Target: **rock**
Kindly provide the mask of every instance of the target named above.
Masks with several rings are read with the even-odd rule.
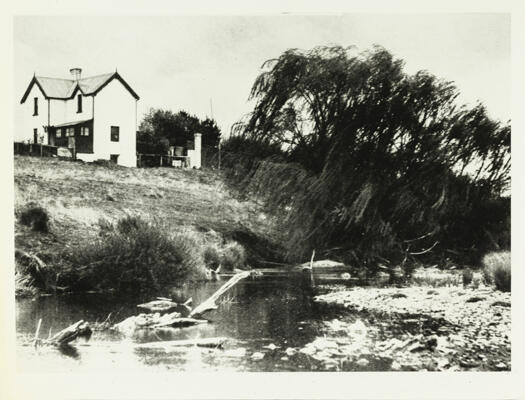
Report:
[[[395,299],[398,298],[407,298],[408,296],[406,294],[402,293],[393,293],[391,297]]]
[[[252,354],[251,357],[252,360],[259,360],[263,359],[265,355],[263,355],[265,354],[260,352],[256,352]]]
[[[318,351],[312,346],[308,346],[307,344],[307,346],[299,350],[299,352],[300,352],[307,355],[312,356]]]
[[[472,303],[482,301],[486,299],[484,297],[474,296],[466,300],[467,303]]]
[[[296,354],[297,352],[297,350],[293,348],[289,347],[285,350],[285,352],[288,356],[292,356]]]
[[[264,347],[270,350],[274,350],[279,348],[279,347],[272,343],[268,344],[270,345],[264,346]]]
[[[361,367],[365,367],[369,365],[369,361],[367,359],[363,358],[359,359],[356,363],[356,365],[357,365]]]
[[[445,369],[449,367],[450,367],[450,362],[445,358],[441,358],[437,360],[437,368],[441,370]]]
[[[400,371],[402,367],[398,362],[394,360],[391,365],[391,369],[394,371]]]
[[[494,367],[498,370],[504,370],[508,369],[507,365],[505,363],[501,362],[499,363]]]
[[[507,307],[511,307],[511,303],[510,302],[502,301],[497,301],[491,304],[493,306]]]
[[[459,361],[459,365],[464,368],[475,368],[479,366],[480,364],[481,363],[472,359],[463,359]]]

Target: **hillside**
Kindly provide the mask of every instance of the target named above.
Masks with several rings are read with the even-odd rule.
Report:
[[[114,223],[125,216],[140,217],[148,221],[160,223],[172,232],[189,231],[196,235],[211,236],[222,241],[233,240],[242,244],[246,250],[249,264],[253,266],[279,258],[277,244],[268,238],[275,237],[270,220],[257,205],[249,201],[239,201],[229,191],[216,171],[163,168],[142,169],[78,163],[53,159],[16,156],[14,161],[15,207],[16,215],[29,203],[35,203],[45,209],[49,217],[49,233],[35,232],[15,219],[15,244],[17,248],[34,255],[49,263],[57,263],[60,250],[81,244],[98,235],[101,224]]]

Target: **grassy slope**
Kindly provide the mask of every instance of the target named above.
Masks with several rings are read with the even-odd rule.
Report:
[[[190,227],[200,231],[214,230],[227,238],[239,239],[245,236],[267,238],[271,236],[270,222],[254,203],[238,201],[230,194],[217,173],[209,171],[186,170],[167,168],[141,169],[92,165],[51,159],[15,156],[15,209],[19,208],[30,201],[36,202],[47,210],[50,216],[50,234],[36,233],[16,222],[16,247],[38,255],[45,260],[51,260],[56,246],[73,246],[98,233],[98,220],[103,219],[114,221],[126,215],[138,215],[147,219],[160,220],[173,227],[173,231]]]

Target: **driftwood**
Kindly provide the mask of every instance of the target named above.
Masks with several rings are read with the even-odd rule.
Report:
[[[171,309],[178,307],[178,303],[173,302],[169,299],[160,299],[158,300],[150,301],[150,302],[142,304],[137,305],[137,307],[141,308],[146,309],[152,312],[158,312],[167,311]]]
[[[164,297],[157,297],[156,300],[151,301],[147,303],[137,305],[137,307],[149,310],[151,312],[161,312],[168,311],[174,308],[181,307],[179,306],[185,307],[189,311],[191,311],[191,307],[189,306],[192,302],[192,298],[189,298],[185,303],[181,304],[172,301],[172,299]]]
[[[164,341],[159,341],[146,343],[142,343],[135,345],[136,348],[147,349],[164,349],[172,347],[188,347],[192,346],[214,348],[218,348],[222,346],[228,339],[224,337],[217,337],[213,338],[209,338],[191,339],[186,340]]]
[[[49,339],[44,342],[58,346],[68,345],[69,343],[79,337],[84,337],[87,341],[91,337],[92,331],[87,322],[81,320],[59,332]]]
[[[241,280],[246,278],[251,275],[251,271],[244,271],[235,275],[222,286],[209,298],[194,309],[189,315],[190,318],[196,315],[201,315],[205,312],[211,310],[219,308],[215,303],[218,298]]]
[[[119,323],[114,325],[113,329],[126,333],[132,332],[138,329],[150,329],[172,327],[185,327],[194,325],[207,323],[207,321],[198,319],[181,317],[181,314],[177,312],[161,315],[159,313],[151,314],[140,314],[136,316],[132,316]]]

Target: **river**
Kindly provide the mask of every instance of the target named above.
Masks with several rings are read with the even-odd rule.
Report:
[[[311,358],[298,356],[292,349],[301,347],[315,339],[319,334],[319,327],[323,320],[330,318],[326,310],[321,310],[313,301],[313,289],[295,279],[249,279],[241,282],[223,296],[218,309],[207,313],[208,324],[184,328],[141,331],[130,337],[109,330],[95,331],[88,342],[78,338],[66,352],[49,346],[42,346],[35,350],[29,343],[34,337],[38,320],[42,319],[39,337],[46,338],[81,319],[91,323],[103,321],[111,312],[114,323],[141,312],[137,304],[153,300],[152,296],[129,295],[125,296],[94,294],[48,296],[34,299],[17,299],[16,305],[17,351],[17,369],[22,372],[65,372],[117,370],[121,372],[133,372],[142,370],[223,371],[312,371],[320,368]],[[205,338],[224,337],[229,338],[222,349],[215,349],[195,347],[152,349],[139,348],[137,344],[159,341]],[[225,282],[215,281],[190,284],[164,294],[181,303],[191,297],[195,306],[205,300]]]

